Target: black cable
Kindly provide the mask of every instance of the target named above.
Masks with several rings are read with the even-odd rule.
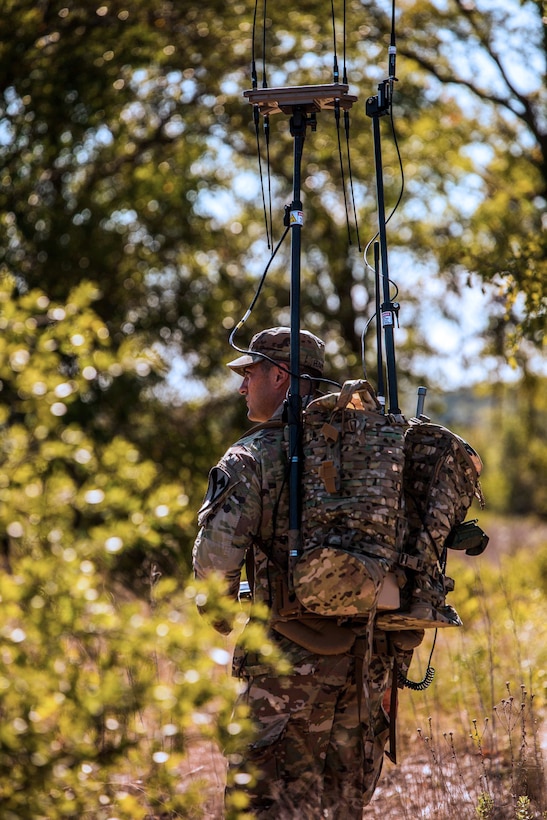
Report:
[[[394,144],[398,160],[401,178],[401,185],[399,194],[397,200],[385,222],[386,226],[389,223],[397,210],[402,200],[405,188],[404,168],[403,164],[395,128],[392,105],[390,103],[390,120]],[[364,260],[367,267],[372,270],[371,266],[368,262],[367,258],[370,247],[377,238],[378,238],[379,232],[377,231],[367,244],[364,253]]]
[[[266,235],[267,247],[271,249],[273,240],[271,237],[271,224],[269,224],[268,219],[264,181],[262,167],[259,131],[259,117],[260,117],[258,105],[253,105],[253,116],[255,127],[256,142],[259,174],[263,211]],[[268,154],[268,178],[269,176],[269,147],[267,148]]]
[[[252,88],[256,90],[258,83],[256,68],[255,53],[255,38],[256,32],[257,12],[258,0],[255,0],[255,5],[253,18],[252,35],[252,40],[251,47],[252,51],[251,56],[251,70]]]
[[[346,190],[345,177],[341,145],[340,126],[340,102],[336,98],[334,107],[335,115],[337,138],[341,177],[341,181],[343,193],[348,239],[348,244],[352,245],[351,237],[349,216]]]
[[[273,226],[272,203],[271,173],[270,150],[270,119],[269,115],[264,115],[264,131],[266,146],[266,159],[267,169],[268,191],[269,217],[269,226],[271,239],[273,245]]]
[[[401,670],[398,670],[398,681],[401,686],[405,688],[408,688],[414,691],[423,691],[431,685],[435,675],[435,669],[429,665],[422,680],[417,682],[410,680],[404,676]]]
[[[346,50],[346,0],[344,0],[343,5],[343,83],[347,84],[347,73]]]
[[[342,153],[340,130],[340,105],[339,100],[335,100],[334,108],[337,134],[338,148],[344,204],[348,237],[348,244],[352,246],[349,214],[344,167]],[[355,202],[349,143],[349,111],[344,109],[344,123],[349,180],[358,246],[361,252],[360,240],[355,206]],[[340,79],[337,52],[336,23],[335,23],[334,0],[331,0],[331,10],[334,50],[333,73],[333,82],[338,84]],[[346,42],[346,4],[344,0],[343,9],[343,83],[347,85]]]
[[[270,237],[273,246],[273,228],[272,205],[271,180],[270,143],[270,124],[269,115],[264,115],[264,131],[266,146],[266,160],[267,168],[268,190],[269,231],[268,242],[268,247],[270,250]],[[263,11],[263,36],[262,49],[263,53],[262,84],[263,89],[268,87],[266,69],[266,15],[267,11],[266,6],[267,0],[264,0]],[[265,218],[268,226],[268,220],[265,214]],[[267,236],[268,234],[268,227],[267,228]]]
[[[249,351],[238,348],[233,341],[234,336],[242,327],[249,317],[257,301],[266,278],[269,268],[288,233],[290,226],[286,226],[284,233],[273,251],[262,275],[254,296],[249,307],[244,315],[235,326],[230,335],[229,339],[229,343],[237,352],[246,353]]]
[[[346,149],[348,168],[348,172],[351,196],[357,242],[359,252],[361,252],[361,246],[360,237],[354,192],[353,179],[350,150],[350,121],[349,112],[346,108],[344,111],[344,124],[346,143]],[[346,53],[346,43],[347,37],[346,30],[346,0],[344,0],[343,5],[343,83],[348,85]]]
[[[355,203],[352,168],[351,163],[349,129],[349,110],[344,110],[344,121],[346,140],[346,147],[348,167],[348,171],[352,204],[353,209],[357,242],[359,252],[361,252],[361,247],[357,213]]]
[[[267,210],[262,165],[260,145],[259,126],[260,113],[258,105],[253,105],[253,117],[255,129],[259,175],[264,218],[267,245],[268,249],[271,249],[273,238],[271,238],[271,217],[268,224]],[[253,90],[257,88],[258,82],[256,67],[255,42],[256,36],[257,12],[258,0],[255,0],[255,5],[253,19],[252,35],[251,76],[252,86]],[[267,136],[266,140],[267,144],[268,168],[268,177],[269,175],[269,140]]]
[[[334,53],[333,72],[333,83],[339,83],[339,72],[337,56],[336,28],[335,23],[334,0],[331,0],[331,16],[332,20],[333,42]]]
[[[276,246],[265,268],[253,298],[249,307],[242,318],[240,319],[231,332],[229,338],[229,344],[237,352],[243,354],[249,353],[249,349],[244,349],[237,346],[234,341],[235,334],[238,332],[248,319],[258,299],[266,278],[269,268],[287,235],[290,229],[290,225],[286,226],[283,234]],[[315,381],[335,386],[340,389],[340,383],[322,376],[305,374],[300,374],[300,378],[311,382]],[[283,370],[292,375],[290,368],[270,357],[265,354],[253,351],[253,354],[259,356],[264,359],[279,367]]]
[[[390,103],[390,121],[392,132],[394,145],[396,150],[399,166],[401,178],[401,186],[398,198],[386,222],[386,226],[398,208],[402,200],[405,188],[405,182],[404,169],[397,136],[393,114],[393,107]]]
[[[402,671],[398,668],[398,681],[401,686],[416,691],[423,691],[429,687],[433,680],[435,675],[435,669],[431,666],[431,662],[436,642],[438,631],[438,629],[435,629],[433,644],[431,649],[425,674],[421,681],[413,681],[407,678]]]
[[[263,59],[263,76],[262,87],[267,89],[266,64],[266,10],[267,0],[264,0],[263,9]]]

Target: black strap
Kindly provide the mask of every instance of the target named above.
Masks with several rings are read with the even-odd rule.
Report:
[[[386,756],[395,764],[397,763],[397,747],[396,727],[398,704],[398,666],[395,654],[393,660],[391,683],[390,701],[389,716],[389,751],[386,752]]]
[[[355,657],[355,678],[357,695],[358,715],[359,722],[362,723],[362,704],[363,694],[364,672],[364,663],[367,646],[367,638],[360,636],[355,641],[352,651]]]

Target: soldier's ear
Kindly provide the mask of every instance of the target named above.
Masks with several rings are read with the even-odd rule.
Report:
[[[290,381],[290,375],[286,369],[281,367],[275,367],[275,382],[276,386],[282,385],[286,382]]]

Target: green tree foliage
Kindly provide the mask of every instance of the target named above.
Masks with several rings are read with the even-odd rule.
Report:
[[[96,307],[117,341],[134,334],[171,352],[181,352],[197,377],[208,378],[225,356],[226,334],[249,301],[249,288],[269,257],[264,241],[251,109],[240,95],[250,84],[252,4],[240,2],[226,16],[224,6],[136,2],[128,8],[121,2],[98,5],[18,2],[7,3],[2,20],[0,59],[3,82],[0,211],[5,239],[0,262],[28,285],[44,287],[51,298],[58,298],[83,277],[100,283],[101,299]],[[543,48],[538,4],[524,3],[517,22],[497,7],[475,11],[458,0],[446,7],[414,2],[405,4],[398,13],[399,74],[394,113],[406,175],[406,195],[399,218],[390,225],[391,245],[404,251],[396,267],[410,271],[421,256],[450,272],[449,286],[456,286],[461,274],[476,273],[489,281],[498,274],[511,294],[524,293],[535,339],[544,309],[544,272],[538,238],[545,189],[545,135],[541,116]],[[358,368],[359,332],[372,311],[370,272],[363,264],[352,225],[349,248],[334,120],[322,113],[316,134],[307,133],[303,187],[306,212],[303,313],[312,330],[327,327],[332,341]],[[349,80],[360,99],[351,111],[352,159],[362,240],[374,233],[376,210],[370,122],[363,103],[385,73],[390,8],[370,2],[348,5],[347,62]],[[266,54],[261,54],[260,19],[255,41],[259,70],[264,55],[269,85],[331,82],[333,71],[333,41],[329,7],[311,1],[287,12],[279,3],[266,22]],[[275,240],[281,236],[283,204],[290,200],[293,167],[287,117],[272,116],[270,145]],[[289,253],[285,248],[273,269],[266,296],[257,306],[254,329],[269,317],[287,319]],[[513,79],[502,48],[511,37],[511,59],[516,58],[515,38],[531,32],[535,73],[524,91]],[[387,210],[395,204],[401,183],[396,152],[384,121]],[[401,340],[401,370],[412,366],[415,336]],[[109,400],[123,406],[128,384],[116,381]],[[407,289],[406,328],[413,325],[411,288]],[[338,48],[341,52],[341,21],[337,21]],[[490,70],[474,71],[481,58]]]
[[[17,297],[13,281],[5,277],[0,284],[2,334],[0,345],[2,476],[2,509],[0,514],[3,549],[8,565],[13,547],[22,544],[27,555],[53,541],[58,533],[70,533],[75,540],[81,539],[80,556],[95,559],[92,547],[84,548],[85,543],[112,544],[103,554],[114,556],[134,550],[144,550],[151,557],[156,550],[159,558],[175,548],[180,533],[193,522],[184,486],[164,479],[158,466],[122,436],[94,437],[79,422],[81,407],[93,402],[94,393],[117,378],[154,365],[154,357],[135,347],[130,337],[116,351],[106,325],[91,308],[91,303],[98,291],[85,282],[72,290],[64,303],[53,303],[37,288]],[[95,407],[97,428],[101,428],[100,408]]]
[[[543,477],[547,472],[547,378],[526,370],[525,360],[523,364],[524,377],[516,383],[485,385],[469,390],[449,394],[432,402],[434,412],[439,421],[467,438],[480,453],[484,466],[481,482],[486,500],[486,511],[500,514],[531,515],[547,518],[547,495]]]
[[[446,159],[466,162],[464,180],[449,172],[444,175],[445,184],[463,195],[454,196],[435,221],[435,250],[442,268],[456,274],[475,272],[486,282],[497,282],[504,296],[505,312],[499,317],[513,345],[524,336],[542,347],[545,343],[546,285],[544,217],[547,193],[547,133],[545,122],[546,45],[542,2],[531,0],[519,3],[470,3],[460,0],[441,5],[431,14],[431,4],[418,1],[410,4],[410,15],[416,25],[404,31],[401,51],[428,79],[423,91],[430,97],[432,88],[438,90],[442,98],[452,104],[452,114],[439,126],[456,132],[464,120],[469,134]],[[524,311],[513,312],[517,296],[524,296]],[[439,129],[436,125],[433,135],[436,139]]]
[[[181,766],[191,743],[211,741],[229,750],[233,738],[249,736],[250,728],[243,711],[233,712],[237,684],[227,673],[230,655],[196,611],[195,601],[207,591],[187,588],[186,595],[174,595],[173,583],[160,583],[155,591],[156,607],[151,613],[138,604],[115,598],[104,589],[104,580],[93,561],[79,559],[75,548],[63,538],[49,556],[25,558],[16,563],[17,575],[3,574],[0,585],[4,616],[0,637],[0,717],[0,793],[4,818],[105,818],[115,816],[128,820],[173,809],[183,816],[201,816],[197,808],[204,800],[193,788],[181,788]]]
[[[195,606],[207,602],[213,620],[227,615],[228,607],[219,584],[195,585],[179,577],[161,578],[169,552],[176,554],[183,529],[193,525],[183,485],[165,479],[156,465],[121,435],[108,440],[92,439],[79,422],[78,405],[88,402],[95,383],[119,377],[145,362],[143,351],[133,352],[130,338],[116,351],[105,324],[91,306],[97,291],[85,283],[73,289],[66,302],[52,302],[37,288],[17,297],[13,282],[6,278],[0,283],[2,312],[0,420],[0,510],[1,554],[0,595],[3,614],[0,632],[0,795],[3,817],[107,817],[134,818],[148,811],[172,809],[186,815],[200,803],[195,791],[181,788],[181,763],[188,748],[189,728],[194,742],[207,739],[228,750],[232,739],[250,732],[243,710],[233,713],[237,682],[229,676],[230,652]],[[146,556],[147,577],[138,582],[130,576],[135,550]],[[271,648],[258,631],[249,635],[251,645],[273,657]],[[146,596],[133,594],[147,582]]]
[[[485,418],[482,432],[476,431],[482,441],[488,470],[485,474],[485,486],[491,485],[487,492],[492,501],[492,509],[502,512],[508,509],[520,515],[535,513],[547,519],[547,492],[543,478],[547,472],[547,447],[546,424],[547,417],[546,390],[546,380],[528,373],[517,386],[508,386],[498,389],[494,406],[490,408]],[[485,430],[497,430],[497,435],[488,437]]]

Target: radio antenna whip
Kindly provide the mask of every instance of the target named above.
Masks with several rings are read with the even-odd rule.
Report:
[[[260,113],[258,108],[255,104],[253,107],[253,118],[255,129],[257,153],[259,175],[264,219],[266,234],[267,247],[271,250],[273,244],[271,211],[271,191],[270,194],[270,221],[268,218],[261,156],[259,130]],[[258,0],[255,0],[255,6],[253,19],[252,36],[251,75],[252,89],[258,88],[258,81],[256,65],[255,46],[257,14]],[[266,122],[264,126],[266,143],[267,159],[268,180],[270,180],[269,142],[269,132],[266,128]],[[265,65],[264,63],[263,75],[265,83]]]

